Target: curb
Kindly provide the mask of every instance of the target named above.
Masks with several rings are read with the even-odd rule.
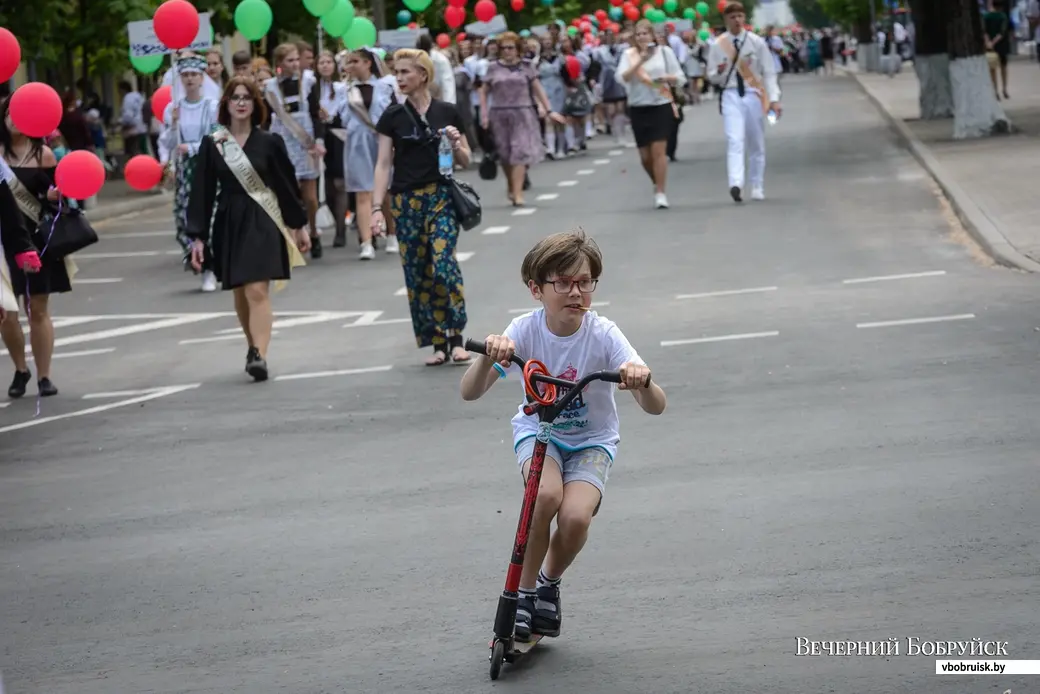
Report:
[[[1021,253],[1012,245],[1000,230],[997,222],[986,213],[940,164],[926,145],[917,138],[903,121],[891,113],[870,87],[861,80],[857,73],[844,69],[843,73],[851,77],[900,138],[919,163],[929,174],[944,193],[958,217],[972,237],[992,259],[1005,267],[1040,274],[1040,264]]]
[[[101,204],[91,209],[86,210],[85,215],[90,222],[99,222],[158,207],[172,202],[172,195],[164,192],[159,194],[143,194],[139,197],[109,204]]]

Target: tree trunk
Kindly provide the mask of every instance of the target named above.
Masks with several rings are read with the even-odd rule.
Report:
[[[1010,124],[997,99],[984,50],[982,22],[977,0],[945,0],[947,17],[948,43],[950,59],[950,75],[954,107],[954,139],[967,139],[1008,132]]]
[[[916,28],[914,68],[919,80],[919,96],[920,118],[926,120],[945,119],[953,116],[953,100],[949,69],[948,40],[942,0],[911,0],[911,7]]]

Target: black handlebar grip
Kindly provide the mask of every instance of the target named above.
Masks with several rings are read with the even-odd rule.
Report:
[[[486,356],[486,343],[483,341],[477,341],[473,339],[467,339],[465,343],[465,349],[468,351],[477,353]]]
[[[622,378],[620,372],[604,372],[602,380],[614,383],[622,383]],[[644,384],[644,388],[648,388],[651,382],[652,375],[649,373]]]

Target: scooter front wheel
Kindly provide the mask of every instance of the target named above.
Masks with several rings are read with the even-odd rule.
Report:
[[[490,679],[494,681],[498,679],[505,656],[505,645],[503,641],[495,640],[490,655]]]

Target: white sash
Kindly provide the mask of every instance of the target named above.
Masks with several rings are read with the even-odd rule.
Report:
[[[736,67],[747,86],[757,91],[762,104],[763,114],[768,113],[770,104],[768,95],[764,86],[758,78],[751,70],[745,56],[736,63]],[[723,35],[717,41],[722,51],[724,52],[731,62],[736,60],[737,55],[729,36]],[[741,45],[741,52],[743,55],[743,48],[748,42],[748,37],[746,36],[744,41]]]
[[[306,263],[295,242],[284,223],[276,195],[263,181],[241,147],[225,126],[218,126],[211,136],[221,153],[226,164],[246,192],[268,215],[275,224],[285,240],[290,262],[290,268],[304,266]],[[282,289],[285,283],[281,280],[275,282],[276,291]]]
[[[26,189],[13,173],[7,181],[21,212],[30,219],[34,227],[29,231],[34,231],[38,225],[42,211],[42,204]],[[78,267],[70,255],[64,258],[64,263],[70,282],[78,272]],[[38,249],[41,253],[44,249]]]

